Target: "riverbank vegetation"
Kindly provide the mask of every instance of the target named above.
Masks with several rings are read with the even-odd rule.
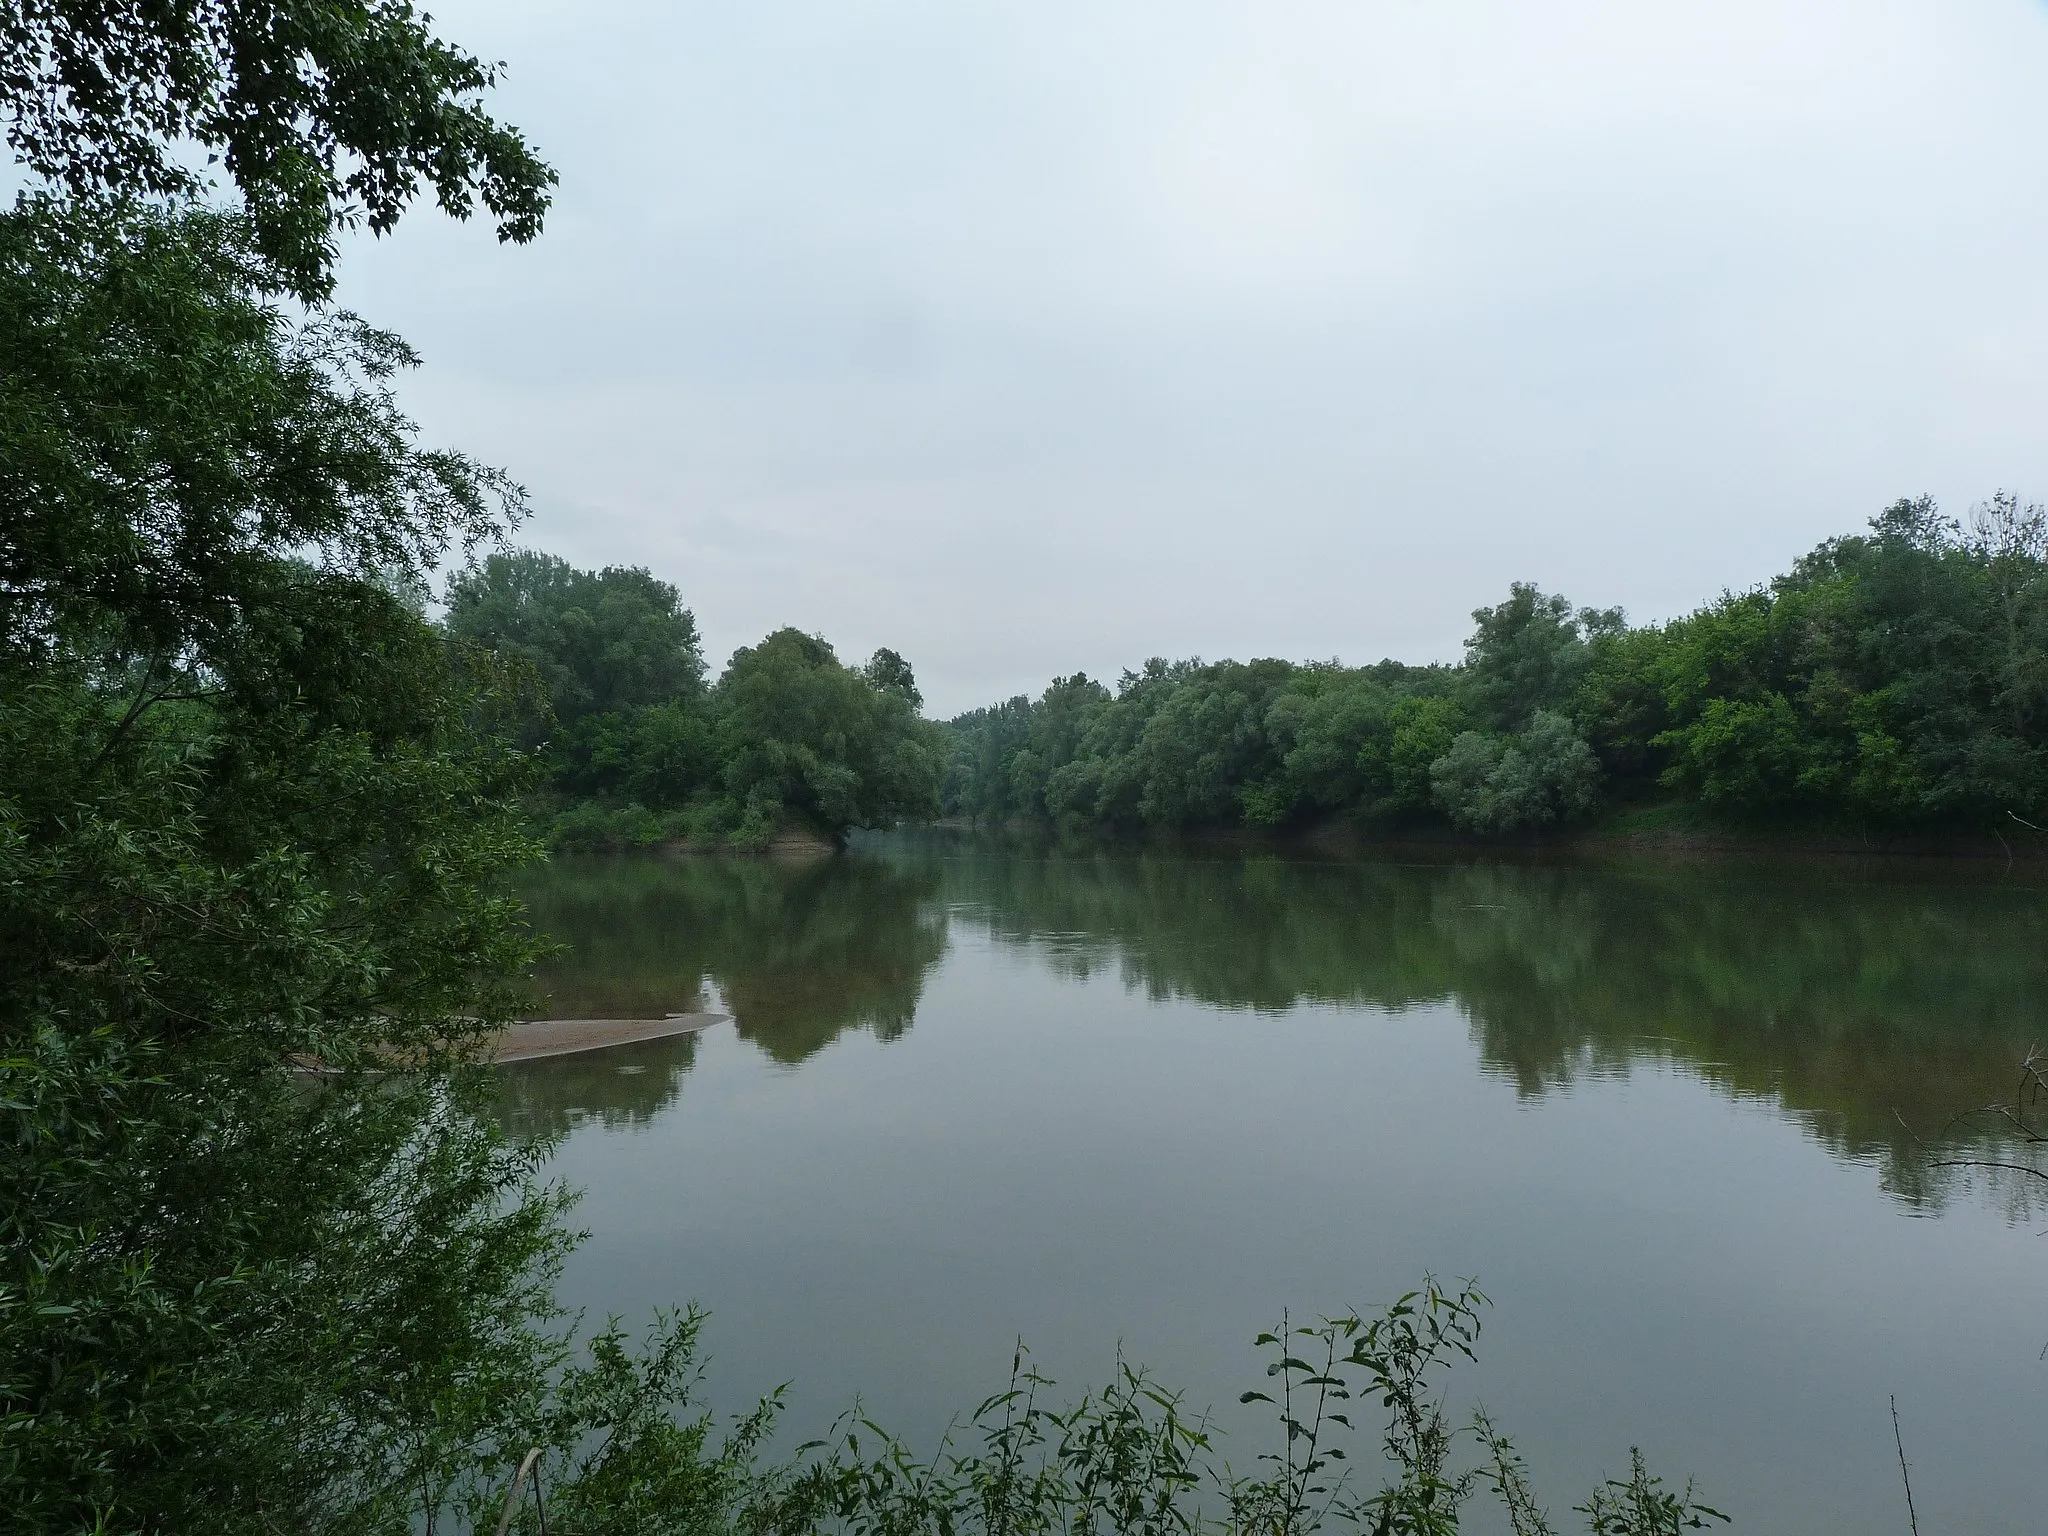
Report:
[[[1523,834],[1589,820],[1605,807],[1666,803],[1758,828],[1838,824],[1893,832],[1938,829],[2023,836],[2048,820],[2048,513],[2002,492],[1958,522],[1927,498],[1897,502],[1864,532],[1827,541],[1777,579],[1665,624],[1630,626],[1619,610],[1581,608],[1523,583],[1475,619],[1459,665],[1149,662],[1111,689],[1083,676],[1055,679],[1036,700],[1020,697],[957,717],[942,797],[947,814],[983,823],[1033,822],[1073,831],[1305,826],[1336,819],[1379,830],[1439,827],[1477,835]]]
[[[516,487],[459,456],[422,450],[387,392],[403,343],[332,311],[286,319],[293,269],[272,260],[246,216],[189,205],[142,209],[30,200],[0,218],[4,623],[0,636],[0,991],[0,1099],[7,1144],[0,1207],[0,1497],[19,1532],[398,1529],[424,1501],[457,1499],[533,1432],[535,1367],[567,1366],[546,1286],[569,1241],[535,1156],[496,1135],[463,1048],[507,1019],[533,944],[497,877],[532,851],[511,803],[525,765],[491,727],[493,679],[446,645],[404,600],[406,581],[446,539],[487,538],[519,509]],[[433,1065],[401,1081],[367,1069],[393,1051]],[[337,1070],[317,1089],[292,1068],[306,1055]]]
[[[674,588],[640,567],[584,571],[543,553],[510,550],[457,574],[449,586],[445,628],[452,637],[487,651],[527,682],[512,728],[521,747],[536,753],[541,777],[531,801],[554,845],[571,848],[678,843],[701,847],[760,848],[787,831],[839,841],[849,829],[935,814],[945,748],[942,732],[919,716],[922,701],[910,664],[884,648],[859,669],[844,665],[824,640],[787,627],[736,653],[716,682],[708,682],[694,621]]]
[[[425,189],[458,218],[483,210],[513,242],[538,233],[554,173],[479,104],[496,74],[399,3],[9,6],[0,87],[12,150],[35,188],[0,218],[0,947],[0,1506],[23,1533],[390,1533],[495,1527],[513,1469],[533,1454],[558,1528],[584,1532],[1271,1532],[1447,1532],[1490,1482],[1518,1533],[1549,1529],[1511,1452],[1484,1421],[1447,1416],[1434,1382],[1475,1341],[1477,1296],[1433,1287],[1382,1312],[1264,1337],[1277,1431],[1240,1474],[1210,1460],[1206,1431],[1135,1372],[1055,1413],[1026,1373],[982,1407],[980,1450],[923,1462],[861,1424],[794,1466],[762,1456],[772,1404],[721,1437],[692,1409],[694,1317],[666,1316],[637,1347],[617,1325],[580,1335],[553,1299],[571,1200],[545,1177],[546,1142],[508,1136],[475,1048],[515,1014],[536,946],[506,878],[532,856],[530,796],[661,818],[691,836],[758,839],[789,815],[829,834],[928,805],[942,766],[909,669],[886,651],[856,671],[814,638],[786,629],[741,652],[711,685],[676,595],[640,571],[585,573],[501,548],[525,501],[504,474],[420,441],[392,392],[411,350],[330,302],[338,234],[362,223],[383,234]],[[1389,776],[1448,761],[1500,803],[1530,804],[1520,774],[1569,815],[1582,761],[1545,680],[1486,715],[1485,694],[1403,675]],[[1095,775],[1090,817],[1127,803],[1186,818],[1227,814],[1256,776],[1208,766],[1204,747],[1177,780]],[[1634,1467],[1581,1506],[1599,1533],[1671,1533],[1713,1516]],[[1158,691],[1197,742],[1238,742],[1236,685],[1187,693],[1169,668]],[[1321,1429],[1351,1399],[1380,1458],[1349,1481]],[[445,626],[425,616],[427,582],[449,557],[486,556],[456,587]],[[1078,703],[1157,756],[1149,715],[1078,689]]]

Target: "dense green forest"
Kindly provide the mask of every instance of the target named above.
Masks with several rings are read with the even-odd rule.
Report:
[[[586,572],[539,552],[496,553],[450,582],[445,630],[513,664],[528,685],[509,729],[539,760],[544,781],[531,798],[556,846],[760,846],[792,826],[837,840],[850,829],[945,814],[982,823],[1033,822],[1072,832],[1228,827],[1297,828],[1337,819],[1380,829],[1439,827],[1486,837],[1582,823],[1615,806],[1677,805],[1758,827],[1831,822],[1889,831],[1936,827],[2023,836],[2048,812],[2048,513],[2002,492],[1958,523],[1925,499],[1896,503],[1859,535],[1830,540],[1764,588],[1724,597],[1670,624],[1642,626],[1519,583],[1499,605],[1480,609],[1459,665],[1151,661],[1111,689],[1080,674],[936,727],[923,720],[913,670],[892,650],[848,668],[821,639],[786,628],[739,652],[710,683],[692,617],[674,588],[641,568]]]
[[[521,747],[536,753],[544,780],[533,798],[557,844],[572,847],[681,842],[705,846],[759,847],[788,827],[836,839],[851,828],[934,814],[945,749],[943,733],[918,715],[922,702],[911,667],[892,650],[878,650],[863,669],[844,666],[824,640],[787,627],[736,653],[716,682],[709,684],[694,621],[674,587],[635,567],[586,572],[544,553],[510,550],[456,574],[449,587],[445,628],[456,640],[487,650],[529,684],[505,724]]]
[[[1601,806],[1675,803],[1751,823],[1832,820],[1879,828],[1960,827],[2016,834],[2048,817],[2048,514],[2003,492],[1958,523],[1926,499],[1899,502],[1871,521],[1868,533],[1829,540],[1765,587],[1724,597],[1670,624],[1630,627],[1618,610],[1585,609],[1521,583],[1497,606],[1477,610],[1461,665],[1149,662],[1111,690],[1083,676],[1056,679],[1035,701],[1022,697],[956,717],[942,800],[947,814],[983,822],[1028,821],[1079,829],[1299,826],[1334,817],[1387,826],[1438,824],[1479,835],[1521,832],[1590,818]]]

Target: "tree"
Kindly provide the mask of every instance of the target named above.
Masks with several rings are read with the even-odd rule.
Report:
[[[478,101],[501,71],[432,35],[428,19],[403,0],[167,0],[142,6],[107,0],[5,0],[0,6],[0,108],[8,117],[8,142],[29,172],[78,201],[142,197],[190,200],[208,189],[193,149],[220,163],[240,193],[265,286],[312,300],[331,292],[334,233],[359,222],[386,233],[426,183],[444,212],[465,219],[479,203],[497,220],[499,239],[524,243],[538,234],[556,178],[512,128],[492,120]]]
[[[1495,607],[1473,610],[1475,631],[1466,643],[1464,685],[1474,713],[1494,730],[1522,730],[1535,710],[1558,708],[1571,695],[1588,661],[1586,636],[1618,630],[1624,626],[1619,610],[1574,610],[1562,595],[1544,594],[1531,583],[1512,583],[1509,599]]]
[[[551,786],[570,797],[609,799],[661,810],[678,808],[716,780],[717,750],[705,709],[704,667],[695,622],[674,588],[640,567],[584,571],[543,552],[518,550],[498,553],[457,573],[449,583],[445,629],[458,639],[484,648],[538,683],[538,693],[520,713],[520,740],[543,749]]]
[[[1852,818],[1863,824],[2008,830],[2048,813],[2048,512],[2003,491],[1973,513],[1968,531],[1924,497],[1899,501],[1872,519],[1868,532],[1824,542],[1780,578],[1665,624],[1630,629],[1618,609],[1582,609],[1521,582],[1500,605],[1478,609],[1462,667],[1153,661],[1123,676],[1116,697],[1065,698],[1059,681],[1035,704],[1022,698],[956,718],[946,805],[966,815],[1042,817],[1077,831],[1229,824],[1280,826],[1310,814],[1375,819],[1441,816],[1466,829],[1495,831],[1584,815],[1601,780],[1627,800],[1663,793],[1722,814]]]
[[[1460,734],[1430,770],[1437,807],[1460,829],[1483,833],[1500,833],[1536,827],[1584,815],[1593,807],[1599,772],[1597,761],[1571,721],[1553,712],[1537,711],[1527,731],[1517,736],[1489,736],[1469,731]]]
[[[882,647],[874,653],[864,670],[864,675],[871,686],[880,691],[894,693],[906,700],[913,711],[922,709],[923,697],[917,685],[912,667],[898,652]]]
[[[1075,761],[1093,724],[1110,700],[1108,690],[1082,673],[1054,679],[1036,702],[1020,695],[997,706],[962,714],[946,724],[953,745],[941,797],[944,811],[978,820],[1000,821],[1013,817],[1047,820],[1055,815],[1046,798],[1054,775]]]
[[[1969,538],[1925,497],[1896,503],[1872,521],[1869,533],[1826,541],[1768,588],[1724,597],[1642,642],[1615,647],[1596,671],[1602,686],[1588,696],[1596,740],[1626,742],[1660,722],[1647,747],[1661,758],[1664,784],[1706,804],[1747,812],[1850,814],[1861,820],[2007,825],[2048,801],[2048,726],[2035,701],[2048,665],[2048,598],[2041,556],[2029,549],[2024,507],[2013,497]],[[1646,684],[1662,698],[1649,705]]]
[[[1148,719],[1130,758],[1140,784],[1138,813],[1148,825],[1171,828],[1235,819],[1242,787],[1270,776],[1278,766],[1264,733],[1264,722],[1274,696],[1294,670],[1287,662],[1267,660],[1243,664],[1226,662],[1202,669],[1179,681]]]
[[[944,726],[952,746],[941,788],[942,811],[977,821],[999,821],[1025,808],[1011,769],[1030,736],[1034,708],[1030,700],[1020,695],[1004,702],[958,715]]]
[[[880,649],[863,669],[847,668],[819,638],[787,629],[735,654],[715,689],[706,689],[695,622],[674,588],[641,567],[583,571],[550,554],[516,551],[491,555],[450,582],[445,631],[537,681],[543,700],[521,715],[521,739],[539,749],[546,784],[536,808],[554,819],[553,838],[565,845],[669,842],[760,844],[791,816],[836,839],[852,828],[935,811],[946,747],[941,732],[917,715],[921,698],[911,664],[895,651]]]
[[[0,220],[0,344],[6,347],[0,397],[0,630],[21,660],[50,656],[65,638],[90,634],[114,651],[167,663],[190,646],[221,667],[250,636],[256,612],[293,601],[307,564],[372,580],[419,568],[453,539],[491,538],[523,512],[523,493],[501,474],[454,453],[416,449],[389,390],[392,377],[418,360],[399,338],[349,317],[317,318],[295,328],[257,298],[263,266],[240,219],[198,211],[126,221],[35,203]]]
[[[17,1529],[348,1528],[446,1490],[497,1443],[486,1401],[547,1355],[545,1278],[563,1237],[527,1155],[496,1136],[454,1060],[509,1015],[530,942],[496,878],[529,850],[510,802],[525,764],[491,729],[491,673],[446,644],[401,597],[445,540],[486,537],[519,512],[517,488],[457,456],[419,449],[387,390],[403,344],[352,321],[289,323],[263,299],[247,222],[199,210],[115,220],[33,204],[0,218],[0,375],[8,450],[0,476],[0,940],[13,958],[0,976],[0,1109],[10,1150],[0,1182],[0,1475]],[[403,1082],[364,1075],[396,1055],[437,1069]],[[311,1092],[292,1064],[316,1058],[340,1075]]]
[[[1302,669],[1269,709],[1264,729],[1283,759],[1288,804],[1302,801],[1328,811],[1358,802],[1364,793],[1362,755],[1388,732],[1388,713],[1397,697],[1388,686],[1368,676],[1331,669]]]
[[[1369,785],[1380,795],[1379,806],[1394,812],[1408,814],[1429,810],[1433,802],[1432,776],[1435,763],[1448,751],[1467,723],[1467,713],[1455,697],[1412,696],[1395,704],[1388,713],[1389,734],[1382,757],[1378,742],[1369,742],[1360,750],[1360,764]]]
[[[787,627],[734,654],[716,689],[714,709],[721,749],[723,782],[749,835],[765,836],[787,811],[836,839],[854,826],[871,826],[936,810],[943,760],[942,739],[920,719],[902,691],[875,688],[864,674],[844,667],[824,640]]]
[[[504,740],[500,674],[477,648],[450,644],[421,617],[427,574],[450,546],[496,538],[521,510],[517,486],[459,455],[420,449],[388,386],[413,356],[397,338],[325,309],[333,231],[361,200],[384,230],[425,176],[458,216],[480,198],[515,240],[536,229],[551,174],[461,96],[491,75],[430,37],[405,5],[98,5],[31,1],[0,8],[0,100],[18,156],[73,196],[35,193],[0,218],[0,946],[0,1137],[0,1474],[10,1531],[369,1531],[416,1528],[455,1508],[476,1519],[517,1451],[541,1445],[580,1529],[617,1532],[642,1513],[617,1493],[658,1494],[682,1519],[715,1524],[738,1494],[758,1415],[721,1451],[673,1414],[687,1386],[694,1319],[666,1319],[637,1356],[604,1332],[578,1367],[551,1297],[564,1197],[537,1184],[538,1149],[507,1142],[470,1054],[509,1015],[531,945],[501,876],[531,850],[513,801],[529,763]],[[227,213],[194,207],[186,137],[224,149],[247,206]],[[310,304],[292,324],[271,300],[289,292]]]
[[[1972,512],[1969,546],[1984,564],[1995,609],[1997,696],[2011,731],[2024,736],[2048,715],[2048,508],[2022,501],[2016,494],[2002,490]]]
[[[534,551],[494,553],[480,564],[458,573],[449,583],[446,628],[452,634],[533,669],[544,686],[553,717],[567,723],[589,714],[700,700],[704,690],[704,665],[693,613],[682,607],[677,589],[641,567],[581,571],[558,557]]]

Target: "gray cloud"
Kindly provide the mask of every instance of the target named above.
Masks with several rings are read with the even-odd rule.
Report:
[[[512,67],[501,105],[556,161],[564,188],[548,234],[525,251],[423,216],[348,253],[345,298],[427,352],[407,397],[431,433],[510,466],[536,493],[531,541],[583,562],[645,563],[683,587],[717,656],[783,622],[821,631],[852,656],[889,643],[910,656],[944,712],[1081,669],[1108,675],[1151,654],[1451,657],[1474,607],[1519,577],[1656,618],[1764,577],[1898,495],[1932,491],[1958,510],[2001,484],[2047,492],[2048,304],[2038,273],[2048,220],[2048,11],[2020,0],[1743,0],[1646,6],[1631,0],[1368,0],[1270,5],[861,3],[486,5],[438,8],[448,34]]]

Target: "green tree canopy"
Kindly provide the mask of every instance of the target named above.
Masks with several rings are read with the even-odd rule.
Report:
[[[1459,734],[1430,768],[1433,798],[1437,807],[1460,829],[1486,833],[1514,831],[1584,815],[1593,805],[1600,772],[1597,760],[1569,718],[1547,711],[1536,711],[1527,731],[1518,736],[1486,735],[1470,731]]]
[[[427,184],[444,212],[463,219],[479,204],[497,220],[500,239],[523,242],[538,234],[555,178],[514,129],[491,119],[479,101],[500,70],[434,36],[427,18],[403,0],[162,0],[140,5],[108,0],[5,0],[0,5],[0,109],[8,118],[8,142],[28,171],[77,200],[147,196],[189,199],[207,190],[194,150],[220,162],[242,197],[265,284],[315,299],[330,292],[334,232],[360,221],[383,234]]]
[[[538,803],[563,845],[662,842],[761,844],[792,818],[829,837],[933,810],[944,752],[935,729],[917,715],[921,697],[911,664],[895,650],[879,649],[863,668],[845,667],[824,641],[791,628],[736,653],[715,687],[707,689],[694,619],[672,587],[641,568],[586,571],[538,551],[495,553],[450,582],[445,631],[538,679],[552,708],[528,709],[520,726],[526,743],[539,747],[547,783]]]
[[[768,819],[786,807],[830,835],[935,811],[942,766],[942,744],[900,690],[875,687],[864,674],[845,667],[825,641],[787,627],[735,653],[717,687],[714,705],[723,755],[723,784],[750,820]]]
[[[296,603],[312,569],[367,580],[424,569],[453,540],[475,542],[502,531],[523,512],[524,494],[501,474],[456,453],[418,448],[390,390],[394,375],[418,360],[399,338],[344,315],[292,324],[259,297],[263,266],[246,219],[199,210],[124,219],[33,202],[0,221],[0,581],[0,642],[26,658],[89,640],[115,654],[231,668],[266,620]]]
[[[397,338],[321,307],[341,197],[359,196],[384,229],[424,175],[457,214],[477,195],[516,239],[536,227],[550,174],[457,94],[489,80],[400,5],[80,5],[0,3],[0,99],[18,155],[57,184],[0,215],[0,948],[0,1498],[9,1532],[385,1532],[420,1528],[459,1510],[473,1527],[526,1447],[547,1447],[558,1506],[581,1531],[641,1529],[649,1504],[710,1519],[737,1495],[757,1417],[727,1455],[672,1412],[687,1390],[695,1317],[668,1319],[637,1354],[609,1329],[579,1365],[551,1298],[565,1198],[538,1185],[539,1149],[507,1142],[469,1053],[508,1017],[532,945],[500,878],[532,850],[513,800],[530,764],[504,740],[494,666],[424,622],[425,578],[449,547],[497,537],[521,510],[517,487],[461,456],[420,448],[389,387],[413,356]],[[225,149],[246,205],[230,212],[193,207],[185,139]],[[271,301],[287,291],[314,306],[292,322]]]
[[[533,668],[544,686],[555,718],[566,723],[594,713],[697,700],[704,689],[704,665],[694,615],[682,605],[676,588],[639,567],[581,571],[560,558],[535,551],[494,553],[479,565],[457,574],[449,584],[446,626],[450,633]]]
[[[1661,703],[1631,723],[1663,761],[1664,783],[1705,803],[1745,811],[1837,808],[1890,823],[1945,818],[1996,824],[2035,819],[2048,797],[2048,571],[2040,511],[2004,495],[1986,506],[1968,532],[1924,498],[1899,502],[1872,521],[1870,533],[1828,541],[1767,588],[1732,595],[1664,628],[1657,643],[1632,658]]]
[[[398,1052],[426,1065],[505,1018],[530,945],[495,878],[528,848],[509,804],[523,764],[490,730],[489,684],[402,600],[444,538],[485,537],[518,509],[510,487],[462,458],[420,450],[383,386],[407,355],[395,339],[348,321],[289,326],[261,298],[247,223],[218,213],[146,214],[125,225],[32,203],[0,218],[0,363],[5,626],[0,648],[0,1070],[0,1473],[11,1529],[359,1529],[393,1522],[498,1456],[546,1343],[546,1271],[563,1238],[526,1157],[497,1138],[459,1073],[373,1080],[362,1071]],[[292,1065],[315,1057],[341,1074],[314,1092]]]
[[[908,702],[913,710],[922,710],[923,698],[910,663],[896,651],[883,647],[874,653],[864,669],[864,677],[878,690],[896,693]]]
[[[1061,701],[1061,686],[955,719],[943,800],[949,813],[984,819],[1033,818],[1081,830],[1299,824],[1332,815],[1381,824],[1435,819],[1489,836],[1585,818],[1602,794],[1626,801],[1677,800],[1720,818],[1846,820],[1862,826],[2032,833],[2048,813],[2048,511],[2003,491],[1974,511],[1967,528],[1924,498],[1901,501],[1874,518],[1867,533],[1827,541],[1769,585],[1724,596],[1672,623],[1630,629],[1618,609],[1592,610],[1519,582],[1501,604],[1479,608],[1459,667],[1154,661],[1124,677],[1116,694]]]
[[[1569,600],[1558,594],[1545,594],[1531,583],[1513,583],[1507,601],[1472,612],[1476,630],[1467,641],[1463,688],[1473,712],[1493,730],[1521,731],[1537,710],[1555,708],[1570,698],[1588,662],[1587,637],[1623,628],[1620,610],[1573,610]]]

